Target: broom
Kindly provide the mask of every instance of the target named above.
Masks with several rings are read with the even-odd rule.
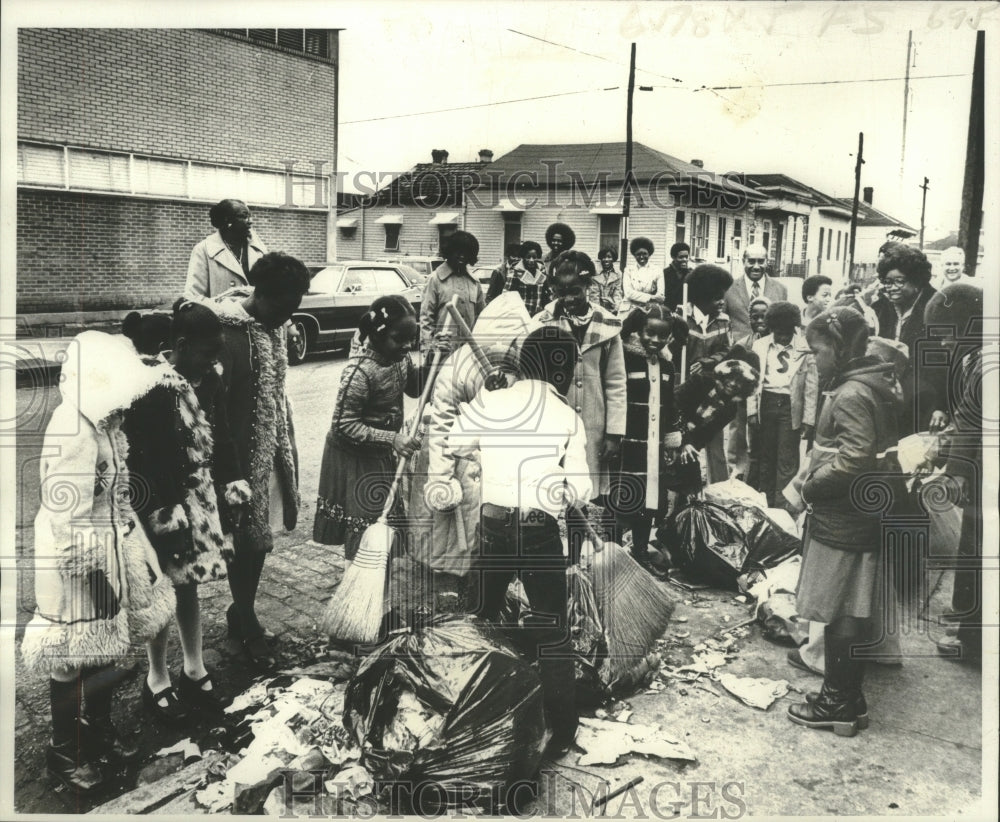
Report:
[[[368,643],[377,641],[384,611],[387,563],[396,531],[387,522],[408,457],[400,457],[380,517],[364,531],[356,557],[345,572],[341,582],[328,603],[323,621],[323,629],[331,639]],[[427,377],[407,434],[411,436],[418,426],[436,376],[444,359],[435,348]],[[446,330],[452,322],[450,313],[441,329]],[[449,307],[458,300],[456,295]]]
[[[598,607],[604,626],[608,649],[608,662],[612,682],[627,673],[648,653],[667,628],[675,605],[673,595],[634,560],[627,551],[616,543],[604,540],[587,519],[586,530],[595,552],[591,564],[591,570]]]
[[[688,346],[686,342],[681,351],[681,360],[680,367],[679,384],[683,384],[686,379],[687,373],[687,352]],[[685,323],[687,323],[687,310],[688,286],[686,279],[682,284],[682,294],[681,313]]]

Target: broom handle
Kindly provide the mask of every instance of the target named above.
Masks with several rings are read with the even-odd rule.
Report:
[[[681,352],[680,376],[679,383],[683,384],[687,375],[687,352],[688,346],[686,342]],[[686,325],[687,322],[687,315],[686,311],[688,296],[688,285],[686,279],[682,284],[682,293],[681,314]]]
[[[431,364],[413,418],[412,426],[406,433],[411,437],[418,427],[437,374],[444,360],[439,349],[434,349],[431,354]],[[400,457],[397,462],[394,478],[388,492],[386,502],[380,517],[380,521],[386,520],[392,507],[402,475],[409,457]],[[448,330],[449,326],[452,322],[454,315],[450,312],[442,327],[442,331]],[[452,309],[459,299],[456,294],[447,307]]]
[[[487,356],[477,341],[473,338],[471,329],[467,325],[457,309],[457,304],[449,303],[447,307],[453,321],[463,337],[465,343],[469,345],[479,364],[483,371],[484,376],[489,374],[494,369]]]

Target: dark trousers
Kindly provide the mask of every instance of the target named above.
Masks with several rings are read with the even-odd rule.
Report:
[[[541,522],[524,525],[519,521],[516,509],[512,509],[506,520],[484,516],[481,520],[481,554],[473,560],[468,597],[470,612],[488,620],[498,622],[508,585],[516,573],[521,578],[531,608],[524,618],[525,627],[517,630],[529,653],[538,660],[543,689],[546,715],[555,739],[562,742],[572,742],[578,721],[575,699],[574,661],[567,618],[568,600],[567,566],[556,520],[545,514]]]
[[[952,610],[959,618],[958,637],[971,655],[982,656],[982,599],[983,595],[982,576],[982,520],[979,493],[974,493],[963,511],[957,557],[961,566],[956,569],[952,600]]]
[[[758,490],[765,494],[769,507],[774,507],[782,501],[781,491],[797,474],[799,467],[799,434],[792,428],[790,396],[763,390],[758,416],[758,435],[755,442],[759,472]]]

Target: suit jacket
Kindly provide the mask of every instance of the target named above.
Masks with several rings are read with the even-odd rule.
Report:
[[[725,295],[726,311],[730,320],[732,337],[736,339],[741,338],[751,332],[749,321],[749,312],[750,294],[745,276],[740,276]],[[762,291],[762,295],[771,301],[784,301],[788,299],[786,287],[769,277],[765,277]]]
[[[190,259],[184,293],[185,297],[216,297],[234,287],[248,285],[243,269],[217,230],[194,247]],[[248,243],[248,270],[269,250],[254,233]]]

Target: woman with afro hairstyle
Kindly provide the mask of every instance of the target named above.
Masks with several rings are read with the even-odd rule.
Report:
[[[636,308],[646,308],[651,303],[664,303],[664,296],[662,292],[662,272],[649,264],[650,258],[654,251],[654,245],[647,237],[636,237],[631,240],[629,248],[633,260],[623,267],[622,279],[623,297],[620,308],[621,316],[626,317]]]
[[[549,250],[542,259],[545,272],[548,278],[553,277],[553,262],[562,252],[572,250],[576,241],[575,231],[567,225],[559,221],[550,225],[545,231],[545,241]]]
[[[939,404],[938,396],[943,395],[942,374],[936,373],[938,369],[921,362],[917,350],[918,340],[926,337],[924,315],[926,305],[937,292],[930,283],[932,270],[931,264],[923,252],[910,246],[896,245],[889,248],[878,263],[877,269],[881,295],[870,305],[877,319],[876,335],[901,342],[909,348],[909,367],[900,378],[904,399],[899,418],[900,436],[906,436],[916,431],[939,430],[947,424],[947,416]],[[919,376],[915,373],[916,363],[921,363],[922,370]]]
[[[465,231],[457,231],[442,240],[441,253],[445,261],[434,270],[426,283],[422,297],[419,323],[421,332],[420,341],[423,346],[428,346],[441,331],[448,314],[445,307],[454,296],[458,296],[458,310],[467,326],[471,328],[479,314],[485,306],[485,298],[481,284],[471,275],[470,268],[478,262],[479,243],[475,236]]]

